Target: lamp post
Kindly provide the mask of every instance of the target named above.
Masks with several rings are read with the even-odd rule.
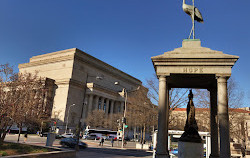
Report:
[[[122,136],[122,146],[120,147],[124,148],[124,140],[125,130],[126,120],[126,116],[127,102],[127,92],[126,88],[123,88],[124,96],[125,96],[125,100],[124,107],[125,105],[124,110],[124,114],[122,120],[123,125]],[[115,85],[119,85],[119,82],[115,82]]]
[[[73,105],[70,105],[68,110],[67,119],[65,131],[64,133],[68,132],[67,131],[68,125],[68,121],[70,109],[72,106],[75,106],[75,104],[71,104]]]

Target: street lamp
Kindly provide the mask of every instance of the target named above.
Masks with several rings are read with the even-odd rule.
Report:
[[[123,126],[122,135],[122,148],[124,148],[124,140],[125,130],[126,120],[126,116],[127,102],[127,92],[126,88],[123,87],[123,91],[125,96],[125,100],[124,107],[125,105],[124,110],[124,115],[122,119]],[[118,85],[122,86],[118,83],[120,82],[116,82],[113,84]]]
[[[67,119],[65,131],[64,133],[66,133],[68,126],[68,121],[70,109],[72,106],[75,106],[75,104],[71,104],[73,105],[70,105],[68,110]]]

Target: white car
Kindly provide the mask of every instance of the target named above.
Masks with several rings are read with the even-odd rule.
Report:
[[[61,135],[63,138],[73,138],[75,135],[72,133],[65,133]]]

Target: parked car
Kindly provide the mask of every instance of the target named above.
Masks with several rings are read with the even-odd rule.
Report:
[[[77,144],[77,139],[75,138],[63,138],[62,140],[61,138],[60,144],[64,147],[66,147],[75,148],[75,147]],[[79,148],[83,148],[81,149],[87,148],[87,144],[81,141],[79,141]]]
[[[76,136],[72,133],[65,133],[61,135],[63,139],[64,138],[74,138]]]
[[[101,138],[95,135],[90,135],[88,136],[84,139],[91,140],[99,140]]]
[[[111,140],[113,137],[113,141],[114,140],[118,139],[114,136],[108,136],[104,139],[107,140]]]
[[[178,155],[178,148],[174,149],[173,149],[169,152],[174,155]]]

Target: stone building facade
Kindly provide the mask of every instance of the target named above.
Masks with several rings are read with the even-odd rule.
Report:
[[[54,80],[55,82],[53,87],[54,91],[54,99],[52,113],[51,117],[57,119],[58,124],[57,125],[61,131],[65,130],[66,121],[68,123],[68,128],[74,128],[77,124],[82,114],[82,118],[85,119],[89,113],[95,109],[102,109],[108,114],[112,116],[113,113],[122,113],[124,109],[124,104],[125,98],[121,93],[124,87],[128,91],[135,89],[143,83],[141,81],[102,61],[76,48],[64,50],[32,57],[28,63],[19,64],[19,72],[28,72],[33,73],[37,72],[39,76],[46,77]],[[116,86],[115,82],[120,84]]]

